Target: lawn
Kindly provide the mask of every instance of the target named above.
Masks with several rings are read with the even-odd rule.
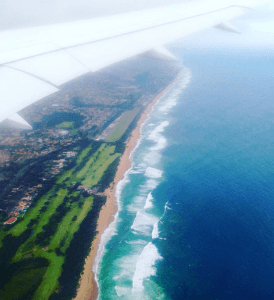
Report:
[[[60,125],[59,123],[59,127],[63,128],[64,129],[69,129],[73,128],[74,124],[74,122],[71,122],[66,121],[62,122]]]

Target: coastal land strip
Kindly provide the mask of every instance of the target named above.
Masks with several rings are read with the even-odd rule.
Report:
[[[135,147],[140,136],[140,128],[154,104],[169,87],[169,83],[173,82],[180,69],[177,65],[172,67],[172,63],[163,61],[149,59],[150,65],[146,64],[147,60],[137,58],[135,64],[130,63],[131,69],[127,71],[123,67],[121,75],[117,69],[110,71],[121,79],[127,74],[124,84],[119,79],[119,85],[115,86],[115,79],[106,86],[111,88],[108,98],[104,103],[98,103],[91,98],[74,97],[77,93],[71,94],[64,103],[62,95],[48,101],[44,101],[41,107],[28,110],[30,118],[34,123],[40,115],[41,121],[33,131],[21,132],[0,131],[6,142],[1,147],[9,154],[8,159],[9,166],[3,165],[0,181],[0,263],[1,267],[0,300],[20,299],[45,300],[71,299],[76,296],[81,274],[82,278],[78,299],[97,299],[98,289],[91,270],[95,270],[103,250],[102,233],[111,231],[111,227],[105,232],[118,210],[115,199],[117,184],[124,176],[125,171],[130,169],[130,154]],[[82,113],[91,111],[98,111],[86,119]],[[38,112],[47,110],[45,118]],[[84,77],[78,83],[83,85]],[[108,93],[104,84],[104,94]]]
[[[103,192],[107,199],[105,204],[102,206],[97,223],[96,234],[95,238],[93,239],[90,252],[85,261],[84,269],[81,275],[77,292],[77,296],[73,300],[97,300],[99,291],[95,276],[96,276],[95,271],[97,261],[99,260],[102,254],[102,247],[100,247],[101,239],[102,235],[104,232],[114,220],[115,215],[118,210],[116,195],[117,184],[123,179],[126,173],[131,167],[131,159],[130,157],[132,152],[136,147],[141,136],[141,127],[148,118],[150,113],[154,106],[166,92],[170,90],[178,80],[182,74],[182,72],[180,72],[174,81],[170,84],[146,107],[137,123],[136,127],[133,129],[127,141],[125,150],[120,159],[116,173],[113,181],[110,186]]]

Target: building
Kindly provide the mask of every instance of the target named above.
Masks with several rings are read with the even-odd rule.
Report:
[[[9,219],[5,222],[4,221],[4,225],[8,225],[14,223],[17,219],[17,217],[12,217]]]

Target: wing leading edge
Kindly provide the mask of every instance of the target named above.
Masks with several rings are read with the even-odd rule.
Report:
[[[122,15],[71,23],[31,28],[4,31],[0,33],[1,48],[0,53],[0,97],[1,101],[0,122],[11,116],[32,103],[57,91],[60,85],[88,72],[94,72],[119,61],[161,46],[162,45],[220,24],[241,15],[259,1],[249,1],[249,7],[245,6],[246,1],[242,1],[242,5],[234,5],[233,1],[225,1],[216,4],[216,1],[196,1],[171,6],[124,14]]]

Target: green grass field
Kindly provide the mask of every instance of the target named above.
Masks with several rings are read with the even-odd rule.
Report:
[[[108,142],[113,142],[117,141],[121,138],[128,128],[133,121],[136,117],[139,112],[140,112],[140,108],[137,107],[133,109],[124,113],[121,117],[117,124],[115,125],[106,137],[105,140]]]
[[[65,121],[63,122],[60,124],[59,123],[59,127],[63,128],[64,129],[72,129],[74,125],[74,123],[72,122]]]

